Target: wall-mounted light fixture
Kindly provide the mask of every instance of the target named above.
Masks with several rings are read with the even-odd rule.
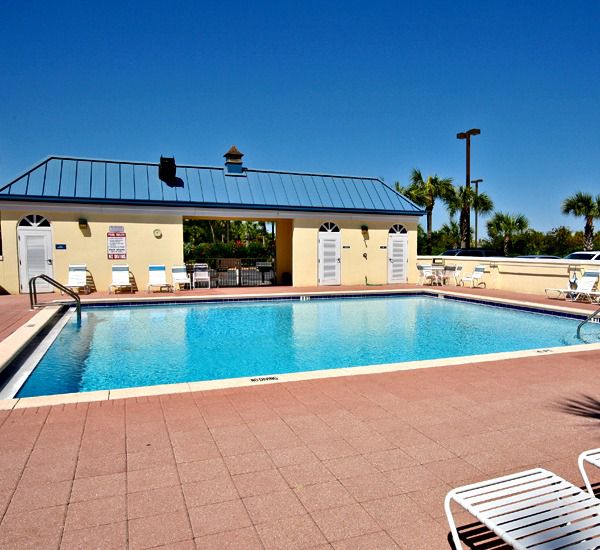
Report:
[[[80,218],[78,221],[78,225],[81,230],[84,231],[88,230],[89,228],[88,222],[87,219],[83,218]]]
[[[368,226],[366,225],[362,225],[361,227],[361,231],[364,237],[366,237],[368,234]]]

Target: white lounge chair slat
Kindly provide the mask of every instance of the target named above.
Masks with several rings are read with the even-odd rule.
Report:
[[[527,517],[536,521],[542,521],[547,518],[555,517],[558,514],[563,515],[567,513],[566,506],[570,506],[569,510],[573,509],[578,510],[582,508],[589,508],[588,495],[582,492],[578,494],[561,499],[559,507],[548,510],[547,504],[539,505],[529,509]],[[509,530],[515,528],[509,524],[523,519],[523,514],[522,509],[518,511],[506,514],[502,518],[502,524]],[[485,515],[482,516],[488,518],[496,517],[491,514]]]
[[[523,500],[506,505],[501,508],[491,508],[486,511],[476,510],[481,516],[499,522],[511,521],[504,516],[518,511],[521,517],[532,515],[531,510],[534,508],[546,510],[552,510],[558,506],[557,498],[564,499],[576,496],[576,492],[572,489],[568,488],[556,493],[548,493],[531,499]],[[554,501],[557,505],[553,506]]]
[[[566,481],[563,483],[547,486],[537,489],[533,489],[524,493],[514,494],[508,497],[484,503],[473,507],[479,512],[483,512],[489,510],[496,510],[501,514],[500,510],[504,510],[506,506],[514,506],[523,508],[533,506],[545,499],[557,498],[562,495],[572,492],[572,485]]]
[[[546,477],[541,479],[536,479],[529,483],[523,483],[499,490],[487,493],[464,500],[469,504],[472,505],[489,500],[495,499],[500,497],[523,492],[552,484],[553,483],[558,483],[550,477]]]
[[[572,532],[561,537],[553,540],[546,539],[539,542],[533,542],[524,548],[532,548],[536,547],[540,550],[549,550],[568,549],[579,550],[582,548],[594,549],[600,547],[600,525],[589,529],[580,528],[580,531]],[[573,530],[576,526],[570,526]]]
[[[543,477],[548,478],[553,476],[553,474],[540,468],[522,472],[519,476],[511,475],[495,479],[469,485],[461,488],[455,489],[456,499],[465,499],[473,495],[483,494],[485,492],[489,492],[507,487],[518,485],[532,480],[539,479]]]
[[[563,524],[551,529],[552,525],[541,529],[538,527],[533,527],[529,530],[536,533],[525,537],[520,537],[511,532],[510,535],[520,539],[521,543],[530,547],[536,544],[547,543],[553,544],[555,542],[553,539],[561,540],[561,544],[564,544],[564,539],[568,536],[573,536],[579,534],[580,538],[586,539],[589,531],[600,530],[600,518],[596,516],[574,523],[569,523],[570,520],[565,517]]]
[[[570,548],[576,549],[600,547],[600,501],[582,490],[556,475],[544,469],[537,469],[483,482],[476,487],[470,486],[455,489],[448,494],[445,501],[445,508],[453,539],[457,548],[461,548],[460,541],[450,506],[452,499],[460,504],[504,541],[519,550],[526,550],[530,549],[543,550]],[[465,494],[473,496],[473,490],[485,492],[485,499],[464,499]],[[496,485],[503,485],[500,491],[489,491]],[[588,539],[597,538],[593,546],[588,546]],[[531,478],[541,474],[543,478],[532,481]],[[508,490],[511,496],[504,496]]]

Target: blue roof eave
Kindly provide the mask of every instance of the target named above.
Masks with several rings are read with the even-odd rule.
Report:
[[[88,199],[80,197],[57,197],[22,195],[0,195],[0,202],[35,202],[98,205],[158,206],[163,207],[194,208],[216,208],[236,210],[274,210],[295,212],[326,212],[383,215],[421,216],[425,214],[425,210],[385,210],[358,208],[344,208],[309,206],[298,206],[267,204],[243,204],[208,202],[182,201],[127,199]]]

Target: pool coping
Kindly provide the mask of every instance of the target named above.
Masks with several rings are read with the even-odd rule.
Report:
[[[0,410],[5,410],[73,403],[103,401],[133,397],[151,396],[243,387],[266,384],[391,372],[490,362],[552,354],[577,353],[600,350],[600,343],[525,350],[393,363],[327,369],[289,373],[137,387],[8,399],[0,400]],[[440,298],[448,298],[500,307],[504,306],[529,311],[579,318],[591,314],[587,309],[513,300],[506,298],[479,296],[446,289],[427,288],[394,289],[310,291],[273,293],[266,296],[262,294],[241,294],[234,297],[213,295],[201,296],[155,297],[116,299],[95,299],[83,301],[84,306],[100,307],[141,305],[230,302],[281,300],[286,298],[299,299],[303,297],[313,298],[401,295],[428,295]],[[68,302],[55,300],[0,343],[0,372],[48,325]]]

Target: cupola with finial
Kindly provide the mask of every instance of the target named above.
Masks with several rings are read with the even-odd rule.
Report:
[[[244,176],[245,174],[242,162],[243,153],[240,152],[235,145],[232,145],[230,149],[224,154],[225,160],[226,174],[229,175],[240,176]]]

